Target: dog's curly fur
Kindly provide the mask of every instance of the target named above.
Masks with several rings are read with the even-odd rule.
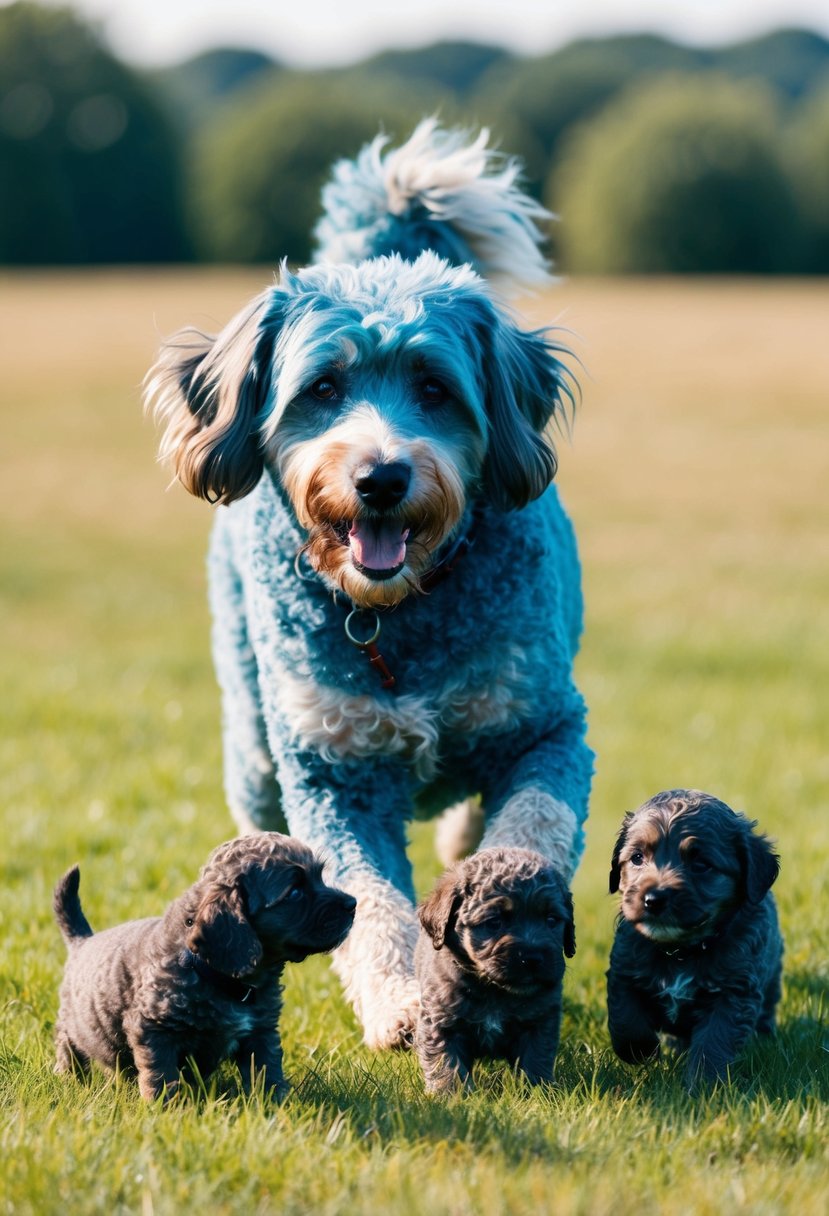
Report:
[[[317,263],[292,274],[287,270],[215,338],[189,331],[170,342],[149,376],[148,396],[166,427],[161,448],[190,492],[219,503],[209,560],[215,660],[223,695],[226,791],[240,831],[282,826],[324,853],[342,885],[359,898],[355,928],[335,962],[372,1046],[405,1044],[418,1010],[412,956],[418,930],[404,828],[415,807],[427,814],[480,795],[486,822],[484,844],[529,847],[547,855],[568,881],[581,855],[592,768],[583,702],[571,675],[582,619],[579,565],[572,530],[551,482],[557,464],[549,429],[564,416],[573,393],[561,346],[544,333],[522,330],[482,276],[510,274],[519,281],[548,282],[537,221],[546,213],[516,186],[517,167],[486,148],[486,133],[473,142],[428,120],[396,151],[379,138],[354,161],[341,163],[325,192]],[[351,610],[351,638],[377,646],[363,655],[344,633]]]
[[[621,910],[608,970],[608,1023],[614,1050],[626,1062],[640,1062],[659,1054],[659,1033],[668,1034],[678,1048],[687,1049],[686,1079],[689,1085],[723,1078],[752,1033],[773,1033],[779,998],[783,948],[771,886],[778,874],[779,862],[767,838],[752,831],[755,824],[712,796],[692,789],[663,791],[625,818],[614,849],[610,874],[610,892],[621,891]]]
[[[136,1073],[141,1094],[148,1100],[171,1097],[178,1087],[182,1068],[191,1060],[205,1079],[225,1058],[237,1061],[245,1089],[261,1071],[266,1089],[281,1097],[285,1090],[278,1022],[281,1006],[280,977],[285,963],[340,946],[351,925],[356,904],[352,897],[322,883],[322,865],[304,844],[275,832],[226,842],[212,852],[195,885],[169,906],[163,916],[133,921],[94,934],[83,914],[78,894],[80,877],[78,866],[71,868],[55,888],[54,911],[69,951],[62,987],[56,1033],[58,1073],[73,1068],[87,1071],[91,1062]]]
[[[470,1071],[476,1058],[501,1056],[518,1067],[532,1083],[552,1082],[560,1030],[564,959],[576,953],[572,899],[560,876],[543,856],[520,848],[485,849],[448,870],[419,910],[422,929],[415,953],[416,974],[421,987],[421,1008],[414,1040],[428,1090],[436,1094],[470,1083]]]

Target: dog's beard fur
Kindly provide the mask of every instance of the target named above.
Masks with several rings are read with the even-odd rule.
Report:
[[[312,568],[360,607],[371,608],[396,605],[410,592],[419,588],[420,578],[433,566],[436,553],[462,521],[467,503],[466,482],[472,476],[468,460],[436,441],[424,439],[401,440],[370,410],[344,421],[324,434],[310,438],[275,436],[276,460],[279,476],[299,522],[308,535],[303,551]],[[363,504],[354,483],[360,469],[389,461],[403,461],[411,471],[411,484],[402,502],[380,513]],[[383,570],[373,578],[357,560],[351,534],[357,526],[361,531],[381,530],[397,540],[403,560],[395,563],[393,575]],[[472,436],[468,447],[476,449]]]

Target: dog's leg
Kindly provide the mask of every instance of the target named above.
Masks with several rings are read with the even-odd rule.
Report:
[[[614,970],[612,954],[611,967],[608,973],[607,995],[608,1013],[608,1027],[614,1052],[626,1063],[639,1064],[658,1056],[660,1048],[659,1040],[653,1020],[650,1002],[627,978]]]
[[[510,747],[502,746],[500,758],[493,755],[493,771],[484,790],[484,805],[487,815],[487,826],[480,847],[521,847],[537,851],[549,859],[568,885],[580,859],[584,843],[583,823],[587,816],[589,792],[593,766],[593,754],[584,741],[584,721],[580,714],[560,724],[554,732],[541,738],[535,745],[512,760],[516,753]]]
[[[419,931],[415,908],[411,866],[406,853],[406,823],[412,804],[407,767],[390,762],[328,764],[310,752],[298,752],[286,746],[278,754],[278,768],[290,832],[318,852],[325,862],[328,881],[353,895],[358,900],[354,923],[345,943],[333,954],[333,965],[363,1026],[365,1043],[373,1048],[410,1047],[419,1005],[419,990],[414,978],[413,954]]]
[[[258,665],[249,638],[241,581],[232,563],[222,529],[214,529],[210,554],[210,594],[213,619],[213,656],[222,696],[224,779],[227,802],[241,835],[266,830],[286,831],[280,792],[268,743],[258,687]]]
[[[178,1044],[168,1036],[154,1032],[150,1027],[142,1027],[135,1033],[128,1032],[128,1040],[137,1072],[140,1093],[145,1100],[153,1101],[163,1095],[165,1102],[170,1100],[177,1091],[180,1083],[180,1070]]]
[[[484,819],[482,807],[477,799],[469,799],[449,807],[439,816],[435,831],[435,850],[438,858],[446,868],[473,852],[480,842],[484,831]]]
[[[70,1038],[63,1029],[59,1027],[56,1033],[56,1060],[54,1071],[59,1074],[69,1071],[73,1072],[85,1078],[89,1076],[91,1069],[89,1057],[71,1042]]]
[[[562,1011],[559,1005],[551,1014],[547,1022],[517,1034],[513,1047],[508,1056],[510,1062],[516,1064],[531,1084],[552,1083],[554,1079],[554,1068],[559,1042]]]
[[[250,1092],[257,1079],[258,1074],[263,1073],[265,1095],[271,1094],[279,1102],[288,1094],[289,1087],[284,1079],[282,1062],[283,1056],[279,1034],[272,1028],[265,1028],[253,1032],[241,1040],[234,1057],[240,1072],[243,1087],[246,1093]]]
[[[423,1072],[426,1091],[434,1095],[450,1094],[461,1088],[470,1091],[473,1087],[471,1072],[473,1056],[468,1044],[457,1034],[453,1035],[427,1012],[422,1012],[418,1022],[415,1039],[416,1052]]]
[[[701,1019],[694,1027],[691,1036],[686,1067],[686,1082],[692,1091],[700,1081],[711,1082],[726,1079],[729,1067],[734,1061],[753,1033],[757,1025],[759,1006],[758,994],[728,994],[720,999],[709,1015]]]

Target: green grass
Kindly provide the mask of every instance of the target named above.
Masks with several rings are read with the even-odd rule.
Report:
[[[575,883],[579,950],[568,971],[558,1087],[530,1094],[498,1065],[485,1067],[476,1094],[444,1104],[425,1099],[412,1057],[368,1053],[325,959],[289,969],[282,1033],[295,1092],[280,1110],[235,1095],[232,1075],[166,1110],[145,1107],[132,1084],[97,1074],[89,1085],[52,1074],[52,1032],[64,952],[49,911],[52,883],[73,860],[83,865],[85,907],[97,927],[155,912],[189,883],[211,846],[232,833],[222,799],[217,695],[210,664],[203,557],[211,509],[172,489],[154,462],[154,435],[141,417],[138,386],[161,334],[187,321],[215,327],[269,278],[266,274],[196,271],[179,274],[18,275],[0,278],[0,324],[4,333],[2,482],[4,522],[0,561],[3,650],[0,707],[0,1212],[163,1213],[194,1209],[220,1213],[586,1213],[825,1213],[829,1176],[827,987],[829,983],[829,751],[827,745],[829,554],[828,344],[826,283],[574,282],[532,307],[539,321],[561,311],[589,372],[573,443],[561,445],[561,484],[580,533],[588,617],[579,668],[598,764],[586,854]],[[778,1040],[753,1047],[736,1065],[731,1086],[691,1100],[670,1060],[637,1072],[615,1061],[604,1024],[604,974],[615,912],[605,884],[611,844],[622,813],[658,789],[683,783],[707,788],[752,815],[778,840],[783,862],[777,893],[788,947]],[[428,824],[412,832],[419,887],[427,890],[437,870]]]

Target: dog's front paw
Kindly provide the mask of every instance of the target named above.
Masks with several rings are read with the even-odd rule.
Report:
[[[419,988],[412,979],[394,984],[387,982],[375,1002],[363,1001],[362,1008],[365,1044],[373,1049],[398,1049],[406,1050],[412,1048],[419,1011],[420,1001]]]

